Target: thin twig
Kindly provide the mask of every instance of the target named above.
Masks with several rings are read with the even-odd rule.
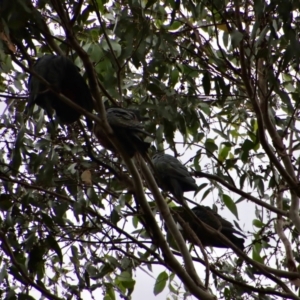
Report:
[[[194,170],[193,169],[195,176],[208,178],[208,179],[217,181],[230,190],[251,201],[275,213],[279,214],[283,216],[288,216],[288,213],[278,208],[260,200],[253,196],[231,185],[227,182],[221,178],[215,175],[209,174],[200,171],[196,171]]]

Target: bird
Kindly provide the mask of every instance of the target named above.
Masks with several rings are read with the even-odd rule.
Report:
[[[197,191],[198,187],[195,180],[189,173],[186,167],[176,158],[168,154],[165,154],[161,152],[158,152],[153,155],[151,160],[153,165],[154,171],[154,176],[156,180],[159,187],[163,190],[170,192],[180,203],[184,203],[184,197],[183,199],[184,192],[193,191]]]
[[[122,146],[131,159],[137,152],[144,156],[145,156],[151,143],[144,141],[143,137],[148,135],[152,137],[154,136],[144,130],[144,125],[140,121],[146,120],[148,118],[143,118],[139,113],[139,112],[133,109],[128,109],[118,107],[114,107],[106,109],[106,114],[107,120],[119,142]],[[94,133],[97,138],[102,146],[110,150],[115,153],[117,152],[114,146],[109,140],[107,136],[102,127],[95,123],[94,129]]]
[[[204,223],[217,230],[221,233],[241,250],[244,251],[244,242],[245,240],[234,235],[235,234],[245,237],[247,237],[239,231],[235,229],[231,223],[223,218],[217,213],[208,206],[197,205],[190,210],[195,214],[195,216],[199,219]],[[217,236],[210,233],[205,230],[205,228],[198,223],[195,218],[193,219],[192,217],[184,207],[171,207],[170,211],[175,221],[180,224],[179,220],[178,215],[184,220],[194,232],[204,247],[211,246],[209,247],[224,248],[231,248],[221,241]],[[183,226],[178,226],[184,238],[194,244],[196,243],[195,239],[190,235],[186,232],[184,232]],[[165,228],[168,233],[168,227],[165,224]]]
[[[81,75],[77,66],[68,58],[64,56],[54,55],[47,54],[37,60],[33,67],[33,69],[37,74],[45,79],[52,86],[55,91],[62,94],[87,111],[91,113],[94,107],[93,99],[88,86]],[[62,100],[56,95],[42,82],[35,76],[31,74],[28,81],[29,93],[29,97],[27,106],[25,109],[26,116],[35,104],[36,104],[45,110],[53,124],[53,110],[55,111],[58,121],[64,124],[71,124],[79,120],[82,113],[71,107]],[[89,130],[92,130],[93,126],[93,122],[88,118],[85,119]]]

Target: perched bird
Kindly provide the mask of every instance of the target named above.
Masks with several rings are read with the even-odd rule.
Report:
[[[157,153],[152,156],[152,162],[154,169],[154,175],[156,179],[158,184],[162,189],[171,193],[181,203],[183,203],[183,196],[184,192],[191,191],[196,191],[198,187],[195,181],[191,176],[188,171],[186,167],[182,165],[178,159],[170,155],[162,153]]]
[[[127,152],[130,157],[133,157],[136,152],[138,152],[144,156],[147,152],[148,148],[150,147],[150,143],[143,140],[144,135],[153,136],[144,130],[144,125],[140,122],[146,118],[142,118],[138,112],[132,109],[127,109],[115,107],[107,109],[106,113],[108,122],[114,132],[115,136],[123,147]],[[117,152],[114,146],[108,139],[105,132],[103,130],[99,125],[95,124],[94,131],[95,136],[97,137],[102,146],[114,152]]]
[[[243,250],[244,248],[244,239],[235,236],[234,233],[244,237],[247,237],[235,229],[231,223],[223,218],[209,207],[205,206],[198,205],[191,209],[197,218],[201,220],[202,222],[219,231],[234,244],[240,249]],[[220,248],[231,248],[225,244],[217,237],[205,231],[205,228],[198,223],[195,218],[193,219],[191,215],[186,211],[184,207],[171,207],[170,210],[175,221],[180,224],[177,214],[181,217],[183,221],[187,223],[194,232],[201,242],[204,247],[210,246]],[[179,226],[181,231],[184,238],[192,243],[196,243],[192,236],[185,232],[182,226]],[[165,225],[166,231],[168,231],[167,227]]]
[[[54,55],[46,55],[37,60],[33,68],[35,72],[46,80],[52,85],[54,90],[62,94],[89,112],[92,112],[94,106],[92,97],[89,89],[85,81],[79,72],[79,70],[75,64],[69,59],[67,57]],[[54,110],[55,110],[58,121],[65,124],[70,124],[80,119],[81,113],[68,105],[56,95],[43,83],[34,75],[30,75],[28,83],[29,89],[29,99],[28,104],[25,110],[25,115],[36,104],[45,110],[49,118],[53,121],[52,116]],[[90,119],[86,118],[87,125],[88,129],[92,130],[93,124]]]

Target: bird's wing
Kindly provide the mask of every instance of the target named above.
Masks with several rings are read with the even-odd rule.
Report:
[[[33,69],[38,75],[42,77],[46,80],[52,85],[57,88],[59,88],[63,81],[65,70],[65,66],[64,57],[57,56],[51,55],[45,55],[38,60],[33,67]],[[39,79],[35,76],[31,74],[29,81],[30,90],[34,93],[43,92],[39,90],[43,85]]]
[[[125,109],[119,108],[111,108],[107,110],[107,118],[108,122],[113,129],[118,129],[116,128],[122,129],[122,128],[132,131],[130,132],[140,133],[155,138],[155,136],[151,134],[144,130],[144,124],[140,123],[137,117],[134,113],[133,111]]]
[[[244,237],[247,237],[239,231],[234,228],[231,222],[228,221],[222,217],[217,213],[209,207],[207,206],[202,206],[206,211],[208,213],[215,218],[216,225],[218,221],[222,227],[222,230],[228,230],[235,233],[240,235]],[[214,228],[218,228],[220,226],[218,225]],[[209,225],[211,226],[210,223]]]
[[[113,127],[118,127],[137,130],[144,128],[143,124],[139,122],[134,112],[119,108],[111,108],[107,110],[107,117],[109,124]]]
[[[195,183],[195,181],[191,176],[188,171],[186,167],[181,164],[177,159],[169,155],[165,155],[160,157],[153,163],[158,166],[157,167],[163,176],[166,176],[174,178],[180,181],[185,182],[189,184],[191,184]]]
[[[28,84],[29,93],[28,104],[25,110],[25,114],[27,114],[30,109],[34,105],[37,100],[37,98],[45,92],[47,91],[47,87],[34,75],[31,74],[29,77]],[[40,76],[49,81],[48,74],[49,68],[52,69],[49,65],[52,65],[53,59],[54,56],[50,55],[45,55],[37,60],[32,69]],[[50,69],[50,73],[54,72]],[[49,78],[53,77],[51,74]],[[46,102],[45,105],[47,105]]]

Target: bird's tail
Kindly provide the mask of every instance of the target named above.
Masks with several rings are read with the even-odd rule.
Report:
[[[243,238],[239,238],[233,235],[229,238],[232,243],[242,251],[243,251],[245,247],[244,248],[244,244],[245,240]]]
[[[151,144],[151,143],[143,141],[138,139],[137,141],[136,148],[139,153],[144,157],[146,156],[149,148]]]

